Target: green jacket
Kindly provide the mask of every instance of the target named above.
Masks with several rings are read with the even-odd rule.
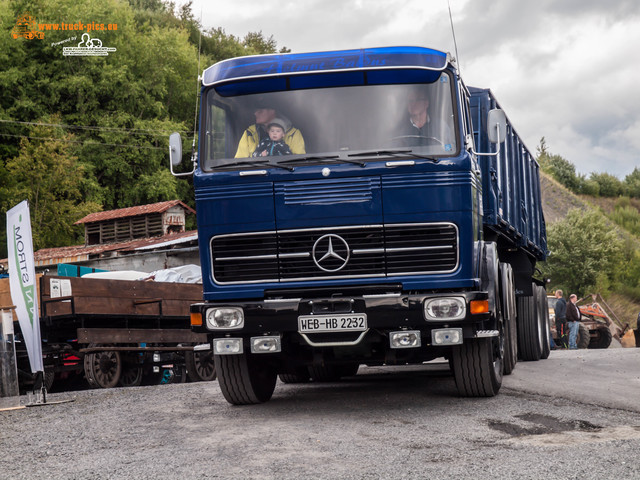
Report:
[[[260,140],[255,124],[248,127],[244,132],[239,143],[235,158],[246,158],[251,157],[257,146]],[[300,131],[296,127],[292,127],[286,131],[284,140],[293,154],[302,154],[306,153],[304,140]]]

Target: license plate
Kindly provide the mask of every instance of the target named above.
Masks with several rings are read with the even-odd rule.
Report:
[[[367,318],[366,314],[341,314],[339,315],[309,315],[299,316],[299,332],[303,333],[326,332],[357,331],[365,331],[367,328]]]

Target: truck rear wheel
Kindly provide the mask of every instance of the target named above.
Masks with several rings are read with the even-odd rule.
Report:
[[[219,384],[224,397],[230,403],[236,405],[245,405],[262,403],[267,401],[271,398],[275,388],[277,377],[277,372],[264,362],[256,361],[248,353],[237,355],[214,355],[215,367],[217,372]]]
[[[495,338],[480,338],[465,340],[464,344],[454,347],[451,364],[453,369],[456,386],[460,395],[468,397],[488,397],[495,396],[501,387],[502,381],[503,364],[498,345],[499,341]]]
[[[520,358],[525,361],[536,361],[540,359],[542,354],[542,344],[540,338],[539,319],[537,314],[536,295],[536,289],[534,284],[533,289],[534,295],[519,297],[516,300],[518,319],[518,353]]]
[[[507,375],[511,374],[517,362],[517,338],[515,296],[513,277],[513,273],[511,265],[506,263],[500,263],[500,276],[501,296],[504,331],[504,346],[503,373]]]
[[[539,333],[542,346],[540,359],[547,359],[550,354],[550,337],[549,314],[549,310],[547,301],[546,290],[541,286],[536,286],[538,296],[537,311],[539,322]]]
[[[308,369],[310,376],[313,381],[320,382],[329,382],[338,381],[341,376],[336,366],[330,365],[325,365],[323,366],[309,366]]]
[[[279,374],[279,379],[284,383],[290,384],[301,383],[305,383],[310,381],[310,374],[307,367],[295,367],[289,371],[285,372]]]

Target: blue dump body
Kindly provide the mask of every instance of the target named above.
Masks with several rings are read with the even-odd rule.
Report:
[[[204,303],[192,305],[193,330],[209,334],[224,396],[233,404],[259,403],[271,397],[277,373],[292,381],[338,378],[362,364],[416,364],[442,356],[450,359],[460,394],[468,396],[492,396],[499,390],[503,373],[510,373],[518,358],[533,361],[548,355],[548,339],[543,338],[546,295],[541,282],[533,278],[536,262],[544,260],[547,250],[538,166],[488,89],[466,88],[448,54],[421,47],[393,47],[385,48],[247,57],[226,60],[204,70],[198,158],[194,179],[203,281]],[[285,142],[286,154],[265,157],[260,147]],[[486,132],[506,129],[506,137],[499,144],[491,143]]]
[[[511,123],[507,120],[507,136],[498,157],[481,156],[480,161],[482,175],[484,223],[487,228],[505,236],[516,246],[522,248],[541,261],[545,260],[547,249],[545,224],[542,205],[539,175],[539,165],[517,134]],[[470,87],[470,103],[476,149],[481,152],[496,152],[495,146],[489,142],[486,121],[489,110],[500,107],[490,90]]]

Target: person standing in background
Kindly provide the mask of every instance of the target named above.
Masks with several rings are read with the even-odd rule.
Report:
[[[559,289],[555,291],[555,296],[557,299],[554,309],[555,315],[556,331],[558,340],[556,343],[561,348],[568,348],[567,338],[568,340],[568,328],[566,314],[567,308],[567,304],[563,297],[563,291]]]
[[[577,336],[579,328],[579,324],[581,316],[581,313],[577,305],[577,297],[574,293],[569,296],[570,302],[566,308],[566,318],[568,323],[569,333],[569,349],[577,349]]]

